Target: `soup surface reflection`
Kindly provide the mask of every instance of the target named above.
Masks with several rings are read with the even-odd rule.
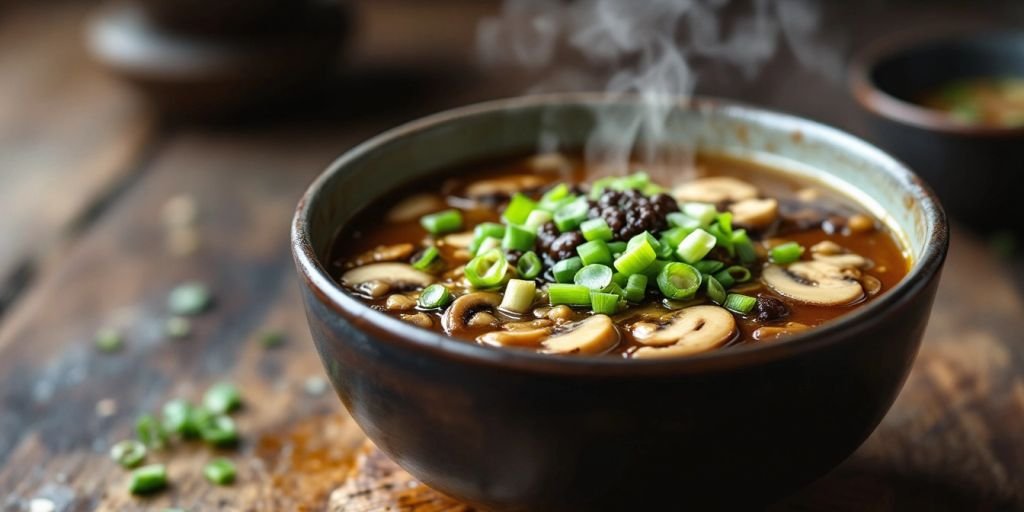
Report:
[[[377,202],[337,236],[330,258],[333,275],[343,288],[370,306],[415,325],[475,343],[553,354],[605,354],[628,358],[680,357],[739,344],[766,343],[817,326],[865,305],[896,284],[908,273],[909,261],[891,233],[853,201],[817,183],[796,181],[793,177],[747,162],[719,156],[700,155],[694,176],[677,183],[679,172],[663,178],[638,171],[628,176],[603,177],[574,157],[552,154],[467,168],[410,185]]]

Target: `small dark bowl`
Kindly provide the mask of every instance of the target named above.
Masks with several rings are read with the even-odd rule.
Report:
[[[681,359],[641,361],[604,357],[556,357],[489,347],[448,338],[373,310],[337,286],[326,270],[325,256],[334,236],[357,212],[398,185],[435,171],[491,157],[532,152],[541,134],[556,135],[565,148],[580,147],[594,128],[596,112],[616,118],[639,110],[635,100],[578,94],[517,98],[458,109],[408,124],[376,137],[343,155],[312,185],[300,203],[293,224],[292,243],[312,335],[328,376],[352,416],[376,445],[417,478],[445,494],[488,509],[514,511],[733,509],[766,505],[822,475],[852,453],[874,429],[893,402],[911,366],[927,320],[947,247],[947,229],[942,209],[925,185],[894,159],[853,137],[809,120],[705,99],[676,105],[666,131],[674,140],[691,142],[701,150],[728,153],[775,165],[790,173],[840,186],[901,235],[915,264],[905,280],[877,300],[847,316],[782,342],[736,347]]]
[[[854,58],[849,76],[851,89],[858,102],[868,113],[872,139],[920,173],[936,191],[951,215],[982,230],[1008,229],[1024,233],[1024,216],[1019,209],[1019,196],[1024,183],[1024,127],[1008,128],[957,123],[940,113],[914,104],[920,93],[958,79],[983,77],[1024,76],[1024,31],[951,35],[940,37],[883,40],[865,49]]]

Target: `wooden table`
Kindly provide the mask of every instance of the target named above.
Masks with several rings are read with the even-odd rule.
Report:
[[[307,332],[288,247],[288,227],[294,205],[305,186],[335,156],[374,133],[427,112],[522,90],[514,81],[480,78],[466,68],[474,19],[490,6],[467,1],[429,10],[422,3],[389,1],[364,4],[364,28],[335,101],[313,105],[257,123],[200,128],[162,124],[84,58],[77,31],[86,8],[76,3],[0,3],[0,133],[0,510],[22,510],[51,503],[59,510],[154,510],[175,505],[189,510],[462,510],[460,506],[413,482],[372,448],[328,390]],[[901,397],[875,433],[847,462],[815,484],[775,507],[779,510],[1024,510],[1024,296],[1009,277],[1020,269],[996,257],[980,239],[957,227],[943,282],[923,347]],[[184,442],[150,459],[167,462],[173,486],[149,499],[133,498],[125,491],[126,473],[106,456],[112,442],[131,436],[135,418],[174,397],[198,398],[207,385],[226,378],[243,388],[247,406],[236,417],[245,440],[236,450],[217,451]],[[787,72],[772,88],[743,85],[733,90],[738,95],[858,130],[840,89]],[[162,333],[168,289],[185,280],[205,281],[215,293],[215,307],[195,319],[188,339],[168,341]],[[175,196],[198,205],[198,247],[189,255],[169,251],[162,209]],[[232,458],[240,469],[236,484],[216,488],[204,480],[199,468],[214,455]],[[94,332],[113,325],[124,333],[124,349],[110,355],[95,350]],[[285,344],[265,349],[257,340],[267,330],[286,332]],[[799,90],[774,94],[807,83],[823,92],[808,103]],[[451,30],[430,30],[431,23],[395,23],[430,16]]]

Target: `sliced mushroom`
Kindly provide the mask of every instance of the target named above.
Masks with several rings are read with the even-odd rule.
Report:
[[[465,193],[471,198],[481,198],[499,196],[510,196],[515,193],[538,188],[545,184],[545,180],[538,176],[527,174],[520,175],[511,175],[498,178],[488,179],[477,181],[467,186]]]
[[[810,247],[810,251],[814,254],[829,255],[835,255],[843,253],[843,248],[833,241],[825,240],[826,241],[819,242]]]
[[[526,330],[530,330],[548,327],[554,325],[554,321],[543,318],[541,319],[513,322],[508,322],[503,325],[504,329],[513,331]]]
[[[468,248],[472,243],[474,239],[474,233],[471,231],[451,234],[444,237],[442,240],[445,245],[461,248]]]
[[[661,325],[645,322],[634,324],[632,331],[635,341],[648,346],[642,347],[632,354],[633,358],[673,357],[689,355],[712,349],[725,343],[736,334],[736,320],[729,311],[718,306],[702,305],[683,309],[666,317],[668,323]]]
[[[388,297],[385,304],[385,309],[389,311],[407,311],[414,308],[418,302],[414,299],[405,295],[397,294],[393,294]]]
[[[459,297],[449,306],[442,317],[442,325],[446,333],[450,335],[455,335],[467,329],[470,322],[477,313],[484,311],[489,311],[497,308],[501,301],[501,296],[491,292],[474,292]]]
[[[720,176],[703,178],[687,182],[675,188],[673,192],[674,197],[681,201],[713,203],[734,202],[756,198],[758,194],[756,187],[744,181],[730,177]]]
[[[486,311],[481,311],[472,315],[472,316],[467,323],[467,326],[472,328],[497,327],[501,324],[498,318],[491,313]]]
[[[437,195],[424,193],[411,196],[402,200],[390,209],[386,216],[388,222],[401,222],[414,220],[426,214],[446,208],[445,202]]]
[[[774,339],[783,336],[809,329],[809,326],[796,322],[788,322],[783,326],[764,326],[760,327],[753,332],[752,336],[755,340],[762,341]]]
[[[863,296],[862,286],[857,281],[850,279],[843,273],[843,269],[832,264],[820,261],[794,263],[785,268],[775,265],[768,265],[763,270],[762,279],[768,286],[781,295],[805,303],[822,306],[830,306],[850,304]]]
[[[571,170],[572,166],[572,162],[564,154],[554,152],[535,155],[529,158],[527,164],[532,170],[540,172],[555,172]]]
[[[755,199],[742,200],[732,204],[729,208],[733,215],[733,222],[738,225],[753,228],[761,228],[769,225],[775,220],[778,214],[778,201],[772,198],[764,199]]]
[[[873,296],[880,292],[882,287],[882,284],[880,280],[873,276],[865,274],[861,279],[861,283],[866,292],[869,296]]]
[[[381,245],[376,247],[357,256],[353,262],[353,266],[362,266],[370,263],[394,261],[406,259],[412,254],[415,248],[411,243],[401,243],[392,245]]]
[[[477,337],[477,341],[484,344],[496,346],[538,347],[551,334],[551,328],[540,328],[527,330],[505,331],[495,331],[487,333]]]
[[[597,314],[580,321],[565,325],[559,328],[559,333],[542,342],[544,353],[555,354],[576,354],[591,355],[605,353],[619,343],[620,337],[612,319],[606,315]]]
[[[843,269],[862,269],[871,267],[871,261],[859,255],[850,253],[846,254],[836,254],[830,255],[815,253],[812,258],[817,261],[833,265]]]
[[[415,269],[411,265],[400,263],[375,263],[355,268],[344,273],[341,277],[342,284],[370,295],[375,298],[382,296],[389,291],[424,287],[434,282],[433,276]]]
[[[423,328],[431,328],[433,325],[433,320],[428,314],[421,312],[411,314],[401,314],[401,319],[408,322]]]

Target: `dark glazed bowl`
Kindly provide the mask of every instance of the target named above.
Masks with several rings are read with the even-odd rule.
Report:
[[[858,447],[889,409],[912,365],[928,316],[948,244],[943,210],[924,184],[899,163],[858,139],[812,121],[707,99],[677,104],[666,129],[672,138],[693,142],[700,150],[731,153],[843,188],[902,236],[915,265],[903,283],[853,314],[783,342],[732,348],[678,360],[636,361],[605,357],[554,357],[471,344],[423,330],[369,308],[339,288],[325,270],[325,255],[335,233],[359,210],[403,182],[442,169],[496,155],[528,154],[542,135],[556,134],[564,147],[579,147],[594,127],[596,110],[612,115],[637,111],[634,100],[613,100],[600,95],[575,94],[517,98],[458,109],[413,122],[372,139],[343,155],[312,185],[298,206],[291,236],[312,335],[330,379],[346,407],[371,440],[416,478],[451,496],[491,510],[520,511],[694,509],[751,507],[769,503],[824,474]]]
[[[940,113],[913,104],[922,92],[958,79],[983,77],[1024,76],[1024,31],[951,35],[940,37],[883,40],[867,48],[856,56],[851,67],[850,87],[858,102],[868,113],[872,139],[920,173],[935,190],[953,216],[983,230],[1008,229],[1024,234],[1024,218],[1019,209],[1019,193],[1024,184],[1024,127],[1006,128],[956,123]]]

